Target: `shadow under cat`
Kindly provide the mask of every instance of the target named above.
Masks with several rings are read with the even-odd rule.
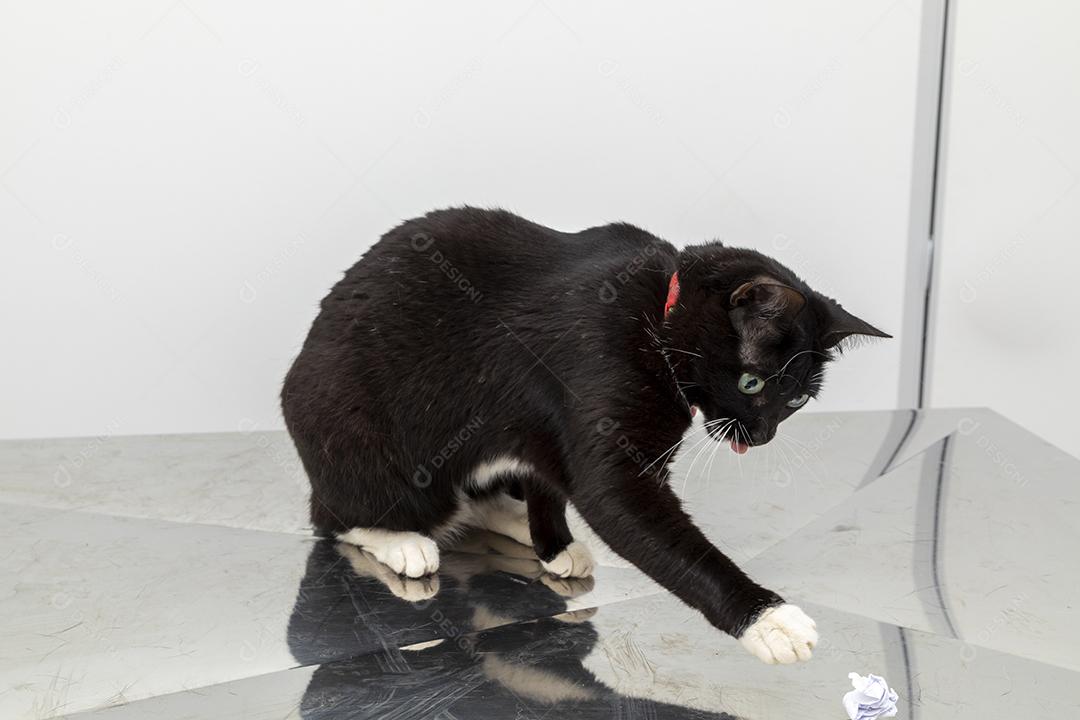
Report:
[[[318,664],[299,707],[303,718],[530,718],[558,717],[733,718],[729,715],[624,695],[598,680],[583,663],[597,648],[599,635],[590,618],[604,608],[567,611],[567,601],[593,589],[593,579],[557,579],[545,573],[532,550],[493,533],[471,533],[444,560],[438,576],[410,580],[393,574],[369,555],[350,545],[324,540],[314,545],[288,628],[289,649],[302,665]]]

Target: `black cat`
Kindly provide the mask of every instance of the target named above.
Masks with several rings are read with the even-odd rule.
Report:
[[[808,659],[817,635],[812,619],[750,580],[695,527],[667,481],[666,465],[699,408],[710,433],[739,452],[770,441],[778,425],[819,391],[824,367],[841,341],[853,335],[889,337],[810,288],[787,268],[758,252],[710,243],[681,250],[627,223],[568,233],[551,230],[504,211],[463,208],[432,212],[386,233],[329,293],[283,386],[283,414],[312,484],[311,517],[318,530],[364,548],[398,573],[417,578],[438,569],[438,544],[466,526],[480,526],[532,545],[549,572],[562,576],[588,576],[594,567],[586,547],[572,539],[564,512],[568,499],[603,541],[768,663]]]

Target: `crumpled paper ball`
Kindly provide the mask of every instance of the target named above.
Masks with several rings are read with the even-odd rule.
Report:
[[[852,683],[854,690],[846,693],[843,699],[843,705],[848,715],[851,720],[873,720],[884,717],[894,717],[897,713],[897,706],[898,694],[888,686],[884,678],[871,674],[865,677],[853,672],[848,675]]]

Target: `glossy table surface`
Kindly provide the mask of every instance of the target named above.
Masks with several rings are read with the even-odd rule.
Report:
[[[601,565],[589,580],[560,581],[544,574],[530,550],[496,534],[474,533],[444,557],[438,578],[405,581],[354,548],[314,539],[306,525],[307,483],[286,435],[273,432],[3,441],[0,450],[0,718],[524,718],[842,718],[848,672],[880,674],[899,692],[899,718],[1080,718],[1080,462],[989,410],[939,410],[795,415],[772,444],[739,457],[694,431],[675,462],[675,482],[691,513],[711,538],[755,578],[804,608],[816,620],[823,639],[811,663],[767,667],[599,543],[575,516],[572,527],[594,547]]]

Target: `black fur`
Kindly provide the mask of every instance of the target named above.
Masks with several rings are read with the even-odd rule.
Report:
[[[709,419],[738,420],[716,436],[753,445],[771,440],[777,423],[793,413],[787,402],[820,389],[820,370],[842,338],[855,334],[886,336],[817,293],[781,264],[757,252],[709,243],[682,250],[636,227],[617,223],[573,233],[557,232],[504,211],[463,208],[433,212],[391,230],[331,289],[285,382],[282,395],[284,417],[312,483],[312,523],[327,534],[363,526],[428,533],[452,516],[460,489],[479,462],[504,454],[527,461],[537,473],[508,479],[526,497],[536,553],[549,560],[571,541],[564,514],[568,499],[607,544],[725,631],[737,636],[764,608],[782,602],[776,594],[753,583],[695,527],[666,480],[667,451],[688,430],[694,405]],[[680,301],[666,318],[663,311],[670,277],[677,269],[681,285]],[[767,380],[760,394],[744,395],[736,385],[745,371]]]

